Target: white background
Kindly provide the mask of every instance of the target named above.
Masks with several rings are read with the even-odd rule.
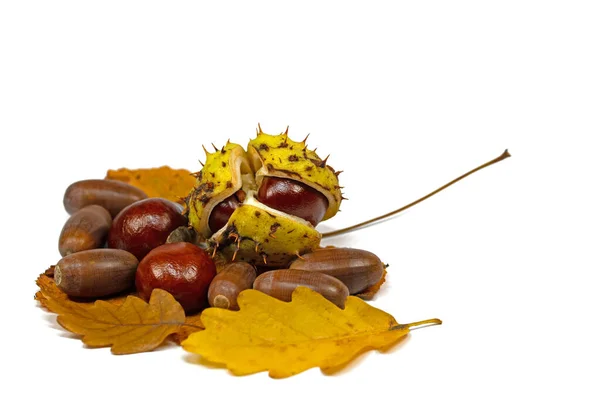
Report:
[[[339,398],[461,398],[465,399],[548,398],[598,399],[600,370],[598,292],[599,243],[598,146],[594,143],[600,131],[600,12],[595,1],[234,2],[32,1],[3,1],[0,6],[0,101],[2,238],[1,334],[2,398],[106,399],[111,398]],[[316,368],[286,380],[272,380],[264,373],[243,377],[198,365],[180,348],[173,345],[152,353],[113,357],[108,349],[87,349],[33,302],[36,276],[59,259],[56,240],[67,215],[62,206],[63,190],[74,180],[103,177],[108,168],[170,166],[197,170],[204,157],[201,145],[223,145],[228,138],[245,146],[259,121],[267,133],[279,133],[289,124],[291,137],[300,141],[309,132],[309,143],[337,169],[347,198],[339,215],[319,226],[321,230],[340,228],[400,207],[509,148],[514,157],[481,172],[394,219],[323,243],[369,249],[390,264],[388,281],[373,303],[403,322],[439,317],[445,324],[412,332],[409,339],[385,354],[370,351],[336,376],[325,376]]]

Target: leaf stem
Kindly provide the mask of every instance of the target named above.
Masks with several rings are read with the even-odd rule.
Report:
[[[398,209],[377,217],[343,229],[327,232],[322,234],[322,237],[331,237],[349,232],[399,213],[406,210],[443,190],[457,182],[478,171],[505,159],[511,156],[507,149],[500,156],[481,165],[464,174],[426,195]]]
[[[393,326],[388,330],[396,330],[409,329],[413,327],[427,326],[434,325],[439,325],[443,323],[440,319],[434,318],[406,324],[401,324]]]

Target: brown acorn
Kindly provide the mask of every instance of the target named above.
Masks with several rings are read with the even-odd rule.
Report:
[[[323,248],[303,255],[299,258],[292,262],[289,268],[293,270],[298,270],[318,272],[332,276],[343,282],[348,288],[350,294],[356,294],[377,283],[382,277],[384,270],[384,265],[380,259],[374,254],[364,250],[349,248]]]
[[[59,251],[62,257],[77,252],[103,247],[112,223],[112,218],[109,212],[103,207],[96,205],[89,205],[75,212],[66,222],[62,229],[59,239]]]
[[[253,288],[278,299],[284,301],[291,301],[293,291],[299,286],[305,286],[319,293],[342,309],[345,307],[345,301],[349,294],[348,289],[341,281],[331,276],[318,272],[284,269],[268,271],[260,275],[254,282]]]
[[[237,297],[241,291],[251,288],[256,277],[256,268],[245,262],[236,262],[227,265],[215,276],[210,285],[208,292],[209,303],[211,306],[233,310],[240,310],[237,301]]]
[[[87,298],[96,298],[114,294],[124,291],[133,287],[135,280],[135,274],[138,264],[137,258],[132,254],[126,251],[117,249],[94,249],[77,252],[63,257],[56,265],[54,271],[54,279],[56,284],[62,291],[71,296]]]
[[[114,218],[122,209],[139,200],[147,198],[147,195],[140,189],[124,182],[104,179],[90,179],[76,182],[70,185],[66,190],[63,199],[63,203],[66,210],[70,215],[88,205],[100,205],[109,211]]]

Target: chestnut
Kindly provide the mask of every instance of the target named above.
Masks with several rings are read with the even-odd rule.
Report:
[[[209,227],[213,233],[219,230],[226,225],[233,212],[243,203],[246,197],[246,193],[242,190],[238,190],[238,191],[221,202],[212,210],[209,219]]]
[[[140,261],[154,248],[164,244],[170,233],[176,228],[187,224],[187,219],[182,213],[182,207],[178,204],[162,198],[151,198],[135,202],[122,210],[114,219],[108,237],[108,247],[125,250],[135,255]]]
[[[148,301],[153,289],[158,288],[168,291],[182,306],[187,314],[199,311],[208,305],[208,288],[216,273],[215,263],[206,251],[193,244],[184,242],[166,244],[156,247],[145,256],[139,264],[136,272],[135,283],[139,296]]]
[[[227,224],[228,220],[235,210],[238,207],[242,204],[234,194],[223,201],[216,206],[212,211],[209,218],[209,227],[212,232],[216,232]]]
[[[327,210],[328,204],[327,198],[321,193],[315,189],[303,183],[285,178],[269,177],[265,177],[262,182],[257,195],[258,201],[270,207],[291,215],[293,215],[308,221],[315,227],[322,220]]]

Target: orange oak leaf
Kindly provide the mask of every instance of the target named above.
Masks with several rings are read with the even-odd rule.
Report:
[[[92,307],[94,303],[90,301],[76,301],[72,299],[60,289],[56,285],[53,279],[49,274],[52,271],[50,267],[46,272],[42,274],[37,278],[36,283],[40,290],[35,295],[35,299],[39,301],[41,305],[50,311],[56,313],[59,308],[55,308],[56,305],[62,305],[67,308],[76,305],[85,308]],[[127,293],[104,299],[105,301],[115,305],[119,305],[123,303],[129,293]],[[53,300],[52,304],[49,300]]]
[[[381,287],[385,281],[386,276],[388,271],[384,269],[383,274],[380,280],[375,284],[367,288],[363,291],[359,293],[358,293],[354,295],[364,300],[372,300]]]
[[[152,304],[152,296],[149,305],[132,293],[115,296],[94,302],[73,300],[58,288],[52,278],[48,276],[47,272],[39,276],[36,282],[40,290],[35,295],[35,299],[48,310],[59,315],[56,321],[62,326],[69,331],[83,335],[83,342],[91,346],[107,346],[113,343],[99,344],[95,341],[102,330],[107,339],[111,337],[115,340],[112,351],[116,354],[122,354],[152,350],[163,342],[169,335],[178,345],[191,334],[203,329],[200,319],[200,313],[183,317],[183,321],[178,311],[181,307],[177,301],[169,294],[161,294]],[[143,333],[143,328],[153,324],[157,329],[149,329],[151,335],[142,337],[124,349],[120,341],[137,334]],[[124,318],[121,327],[112,319],[102,319],[104,312],[114,314],[119,318]],[[164,318],[156,320],[156,312],[165,312]],[[142,309],[141,320],[131,313]],[[129,333],[123,327],[128,324],[132,329]],[[174,318],[167,319],[169,309]],[[102,325],[102,321],[108,324]]]
[[[197,313],[186,317],[185,324],[180,327],[172,336],[173,341],[179,345],[193,333],[203,330],[204,326],[201,321],[201,313]]]
[[[53,299],[49,299],[50,308],[57,310],[58,314],[57,321],[64,328],[74,333],[82,335],[82,341],[89,346],[94,347],[110,346],[113,354],[127,354],[143,352],[152,350],[162,344],[167,337],[178,330],[185,322],[185,316],[183,308],[168,292],[156,288],[152,293],[148,304],[138,297],[128,296],[122,305],[118,306],[105,301],[97,300],[92,307],[82,307],[76,304],[72,304],[67,308],[62,304],[56,303]]]
[[[173,169],[167,166],[163,166],[156,168],[152,168],[132,169],[122,168],[115,170],[108,170],[105,179],[117,180],[125,182],[137,187],[142,190],[150,197],[159,197],[168,199],[183,204],[183,198],[186,197],[194,186],[196,179],[187,169]]]
[[[371,306],[355,296],[349,296],[343,310],[310,289],[302,286],[295,289],[291,302],[283,302],[251,288],[242,292],[238,296],[239,312],[216,308],[210,308],[203,311],[201,318],[206,330],[191,334],[182,344],[185,350],[201,355],[203,360],[213,363],[224,364],[234,375],[244,375],[269,370],[269,376],[276,378],[288,377],[314,367],[319,367],[325,372],[332,372],[340,369],[361,353],[369,349],[384,349],[399,341],[408,334],[411,327],[422,325],[442,324],[438,318],[407,324],[399,324],[390,314]]]

